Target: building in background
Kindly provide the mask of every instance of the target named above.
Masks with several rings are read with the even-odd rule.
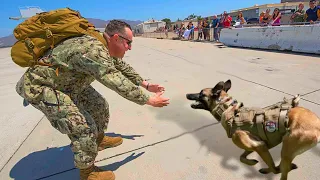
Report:
[[[308,2],[311,0],[281,0],[281,3],[290,2]]]
[[[140,34],[150,32],[155,32],[164,30],[166,23],[164,21],[160,21],[152,19],[150,20],[149,20],[137,25],[138,26],[133,27],[134,32],[138,34]]]

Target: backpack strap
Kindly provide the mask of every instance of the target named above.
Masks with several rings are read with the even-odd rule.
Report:
[[[53,65],[45,63],[41,61],[36,60],[41,56],[41,52],[39,48],[34,44],[30,38],[25,38],[24,42],[25,42],[26,47],[28,48],[29,52],[32,52],[33,58],[36,62],[36,63],[30,66],[30,67],[34,65],[51,66]],[[53,37],[51,31],[49,29],[49,32],[48,31],[46,32],[47,38],[52,38],[52,43],[51,48],[55,47],[54,46]],[[50,34],[49,33],[51,33],[51,37],[50,36]]]
[[[25,38],[25,39],[24,41],[26,46],[31,53],[32,51],[33,57],[35,60],[40,54],[40,49],[36,46],[35,45],[31,40],[30,38]]]

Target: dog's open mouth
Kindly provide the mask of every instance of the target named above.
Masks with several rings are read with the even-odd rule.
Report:
[[[197,101],[191,104],[191,108],[198,109],[204,109],[204,105],[199,101]]]
[[[204,109],[204,107],[203,103],[199,101],[200,97],[199,99],[199,93],[195,93],[197,94],[187,94],[186,96],[188,100],[190,100],[195,101],[195,102],[191,104],[191,108],[198,109]]]

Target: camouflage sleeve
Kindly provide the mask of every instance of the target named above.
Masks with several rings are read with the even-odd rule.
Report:
[[[149,96],[142,91],[139,86],[137,86],[128,79],[115,67],[114,60],[109,54],[107,50],[103,45],[103,44],[97,41],[91,41],[88,45],[84,45],[78,50],[80,50],[73,58],[69,60],[69,65],[73,67],[76,71],[84,73],[92,76],[98,81],[107,87],[116,92],[123,97],[129,100],[138,104],[143,105],[149,100]]]
[[[143,80],[141,76],[127,63],[121,59],[115,58],[115,64],[114,62],[116,69],[118,69],[123,74],[132,82],[138,86],[142,83]]]

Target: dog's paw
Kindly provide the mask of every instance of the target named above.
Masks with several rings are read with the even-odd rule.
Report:
[[[298,168],[298,166],[296,164],[292,163],[291,166],[291,170],[299,169]]]
[[[256,165],[259,161],[252,159],[251,159],[247,161],[247,165],[252,166]]]
[[[245,164],[251,166],[257,165],[256,164],[260,161],[258,161],[254,159],[249,159],[242,157],[240,157],[240,161]]]
[[[259,172],[263,174],[267,174],[271,173],[271,172],[275,174],[279,174],[280,172],[280,168],[279,167],[275,167],[275,169],[265,168],[260,169]]]
[[[269,174],[270,172],[269,168],[263,168],[258,171],[262,174]]]

